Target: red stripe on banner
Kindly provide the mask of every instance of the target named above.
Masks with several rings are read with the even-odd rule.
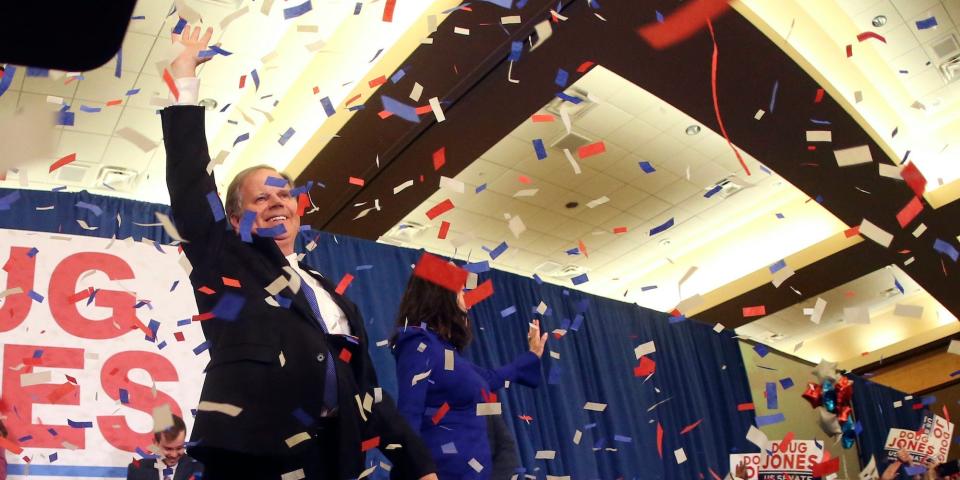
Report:
[[[345,291],[350,285],[354,278],[353,274],[346,273],[341,279],[337,286],[335,290],[338,294],[342,295]]]
[[[76,153],[72,153],[61,158],[52,164],[49,168],[49,174],[56,170],[76,160]]]
[[[449,404],[445,401],[437,410],[433,416],[432,419],[433,424],[436,425],[440,422],[445,415],[449,412],[450,408]]]
[[[687,39],[703,27],[705,21],[709,26],[710,20],[726,12],[729,7],[729,0],[689,0],[672,13],[661,22],[657,21],[651,22],[637,29],[637,33],[655,49],[663,49]]]
[[[711,72],[711,82],[713,102],[714,109],[717,120],[722,133],[728,144],[733,151],[740,164],[748,176],[752,174],[737,148],[732,143],[723,123],[719,108],[717,82],[718,56],[718,45],[716,41],[715,34],[712,23],[708,18],[707,24],[711,37],[713,45],[712,63]]]
[[[438,204],[426,212],[427,217],[431,220],[454,208],[454,205],[450,199],[447,199],[442,202]]]
[[[451,225],[450,223],[446,221],[442,221],[439,231],[438,235],[438,239],[446,239],[447,236]]]

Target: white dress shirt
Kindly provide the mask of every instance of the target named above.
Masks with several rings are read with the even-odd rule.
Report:
[[[295,253],[286,256],[287,260],[296,273],[304,280],[301,285],[301,288],[311,288],[315,295],[321,315],[329,333],[341,335],[350,335],[351,331],[346,317],[344,313],[335,302],[331,294],[310,274],[302,270],[299,265],[297,259],[298,255]]]

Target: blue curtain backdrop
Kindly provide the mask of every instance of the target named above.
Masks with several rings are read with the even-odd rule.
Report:
[[[538,390],[513,387],[501,395],[506,421],[515,434],[526,473],[542,478],[548,475],[569,475],[576,479],[615,478],[666,479],[711,478],[710,469],[721,476],[726,473],[729,453],[754,450],[743,437],[754,419],[753,411],[739,412],[736,405],[752,401],[739,347],[731,332],[714,333],[709,326],[687,321],[671,323],[666,314],[489,269],[479,274],[481,281],[492,278],[497,294],[475,307],[471,314],[477,339],[467,352],[477,363],[492,366],[504,363],[525,350],[525,334],[529,320],[540,317],[534,310],[543,301],[549,308],[542,318],[543,330],[568,329],[565,336],[548,340],[548,348],[558,359],[545,354],[544,383]],[[348,272],[356,277],[345,293],[361,306],[372,341],[371,352],[384,387],[395,392],[394,360],[386,347],[376,347],[375,342],[389,337],[399,299],[419,251],[310,231],[300,238],[300,247],[314,237],[318,244],[305,260],[336,282]],[[169,212],[166,206],[86,194],[0,189],[0,228],[152,240],[170,242],[160,227],[137,225],[156,223],[155,212]],[[652,340],[656,342],[656,374],[647,380],[633,376],[635,346]],[[608,404],[604,412],[584,411],[586,401]],[[555,460],[534,460],[538,450],[556,450]],[[662,459],[657,448],[658,423],[663,429]],[[674,452],[682,448],[687,460],[679,465]],[[75,220],[82,219],[97,230],[84,230]],[[578,445],[572,442],[577,429],[583,433]],[[679,433],[686,427],[702,421],[686,434]],[[53,204],[54,209],[36,210]],[[470,266],[483,271],[482,265]]]
[[[881,472],[887,463],[884,447],[890,428],[898,428],[912,430],[918,430],[922,423],[924,415],[929,415],[928,406],[933,403],[933,397],[915,398],[906,401],[907,394],[889,387],[875,383],[864,377],[852,374],[847,374],[854,383],[854,393],[851,401],[855,418],[864,427],[858,439],[858,445],[861,465],[867,465],[871,456],[875,457]],[[893,403],[901,400],[902,406],[895,408]],[[915,404],[922,407],[915,409]]]

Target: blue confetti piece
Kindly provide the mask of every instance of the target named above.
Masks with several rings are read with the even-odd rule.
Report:
[[[393,99],[385,95],[380,95],[384,110],[413,123],[419,123],[420,119],[416,112],[415,108]]]
[[[218,112],[223,113],[233,104],[229,103],[228,103]]]
[[[589,424],[585,424],[583,427],[584,430],[589,430],[595,428],[597,424],[595,423],[587,423]]]
[[[19,200],[20,196],[19,191],[14,190],[14,191],[0,198],[0,210],[8,210],[11,204]]]
[[[175,290],[179,283],[179,280],[175,280],[172,285],[169,291],[172,292]]]
[[[939,25],[935,17],[936,16],[931,16],[925,19],[917,20],[915,23],[917,30],[923,30],[933,28]]]
[[[600,450],[601,449],[605,446],[606,442],[606,438],[599,438],[594,444],[593,448],[596,450]]]
[[[238,144],[244,141],[249,140],[250,136],[248,132],[242,134],[237,137],[236,138],[233,143],[233,147],[234,147]]]
[[[119,390],[119,398],[122,404],[129,404],[129,395],[128,390],[121,388]]]
[[[58,460],[58,456],[57,452],[54,452],[50,454],[49,453],[48,458],[49,462],[52,463],[56,462]]]
[[[753,348],[758,355],[762,358],[766,356],[769,352],[769,350],[765,345],[761,344],[756,344]]]
[[[769,270],[771,273],[775,273],[780,270],[786,267],[786,263],[784,259],[782,259],[777,262],[769,266]]]
[[[33,439],[32,435],[27,435],[20,437],[16,440],[20,443],[28,442],[29,441]]]
[[[319,100],[324,111],[328,118],[333,116],[336,112],[334,106],[333,106],[329,97],[324,97]]]
[[[902,294],[905,294],[905,290],[904,288],[896,278],[894,278],[894,285],[897,290]]]
[[[672,324],[675,323],[685,322],[688,318],[684,315],[683,314],[676,316],[672,316],[668,318],[668,323]]]
[[[921,398],[921,403],[926,406],[930,406],[936,402],[936,396],[934,395],[929,395]]]
[[[58,115],[57,121],[57,125],[70,126],[74,126],[75,120],[75,113],[67,111],[61,111]]]
[[[569,328],[572,331],[579,331],[579,329],[582,325],[585,317],[581,314],[577,314],[574,318]]]
[[[715,185],[709,190],[705,192],[704,197],[705,198],[710,198],[714,195],[722,190],[722,186],[718,185]]]
[[[538,276],[540,275],[534,274],[533,277],[534,281],[539,285],[543,285],[543,281],[541,277]]]
[[[768,110],[769,113],[773,113],[775,107],[779,86],[779,81],[775,81],[772,90],[771,98],[769,103]]]
[[[783,219],[786,217],[781,213],[777,213],[775,214],[778,219]]]
[[[948,376],[953,377],[960,375],[960,370],[958,370],[953,372]],[[959,438],[960,438],[960,437],[956,437]]]
[[[470,272],[478,274],[490,271],[490,266],[488,261],[482,261],[476,262],[468,263],[463,266],[464,269]]]
[[[256,234],[262,237],[273,238],[277,236],[281,235],[287,232],[285,227],[282,223],[268,228],[258,228]]]
[[[32,358],[37,359],[43,358],[42,357],[44,350],[42,349],[37,349],[33,351]]]
[[[49,69],[37,67],[26,67],[26,77],[42,77],[44,78],[49,77]]]
[[[359,15],[362,9],[362,5],[363,6],[362,2],[358,2],[355,4],[354,15]]]
[[[572,278],[571,277],[571,282],[575,285],[580,285],[589,281],[589,279],[586,273],[579,275]]]
[[[774,424],[781,423],[785,421],[785,415],[782,413],[778,413],[769,415],[761,416],[756,416],[755,422],[758,427],[761,427]]]
[[[580,300],[575,304],[575,311],[579,313],[583,313],[589,310],[589,299],[585,298],[584,298]]]
[[[68,419],[67,418],[67,422],[70,427],[75,428],[92,428],[92,425],[93,426],[91,421],[75,421]]]
[[[79,108],[80,111],[86,113],[97,113],[103,110],[101,107],[93,107],[85,105],[81,105]]]
[[[656,172],[655,168],[650,162],[646,161],[640,161],[639,164],[640,168],[647,174]]]
[[[180,35],[187,24],[187,20],[186,20],[181,17],[175,25],[172,31],[173,34]]]
[[[253,69],[250,74],[255,86],[255,91],[258,91],[260,82],[259,76],[256,69]]]
[[[288,183],[286,179],[281,177],[268,176],[265,181],[265,185],[273,187],[281,188],[286,187]]]
[[[655,13],[656,17],[656,21],[659,23],[663,23],[664,21],[664,15],[658,10],[656,10]]]
[[[773,382],[766,382],[765,389],[767,408],[773,410],[778,409],[778,402],[777,383]]]
[[[391,83],[395,84],[399,82],[402,78],[404,78],[406,74],[404,68],[403,70],[402,68],[397,70],[390,78]]]
[[[291,127],[289,127],[280,137],[277,142],[282,146],[284,146],[295,133],[295,130]]]
[[[39,251],[36,247],[32,247],[27,253],[28,258],[32,258],[36,256]]]
[[[355,105],[347,108],[348,111],[357,111],[365,109],[365,105],[359,104],[360,105]]]
[[[947,242],[937,238],[934,243],[933,247],[935,251],[942,254],[947,256],[956,263],[960,254],[954,246]]]
[[[116,78],[121,78],[122,60],[122,48],[119,48],[117,52],[116,57],[115,69],[114,74]]]
[[[831,125],[831,122],[826,120],[822,120],[811,118],[810,121],[815,124],[822,125]]]
[[[575,247],[565,251],[566,254],[572,256],[576,256],[580,254],[579,249],[576,247]]]
[[[227,51],[216,45],[212,45],[208,47],[210,48],[209,49],[217,54],[224,56],[228,56],[232,55],[232,52]]]
[[[547,157],[547,153],[544,145],[543,140],[538,138],[533,140],[532,143],[538,160],[543,160]]]
[[[293,415],[303,426],[308,427],[312,426],[316,421],[314,418],[301,408],[298,408],[293,411]]]
[[[207,350],[210,348],[211,344],[209,341],[204,341],[204,342],[200,344],[192,350],[195,355],[198,355]]]
[[[508,316],[515,314],[517,310],[516,306],[511,306],[506,308],[500,311],[501,318],[505,318]]]
[[[221,296],[211,311],[216,318],[231,321],[235,320],[245,303],[245,299],[242,295],[231,292],[224,292]]]
[[[662,232],[668,229],[674,225],[674,218],[672,217],[662,224],[658,226],[653,228],[649,231],[649,235],[652,236]]]
[[[28,291],[28,296],[35,301],[39,303],[43,303],[45,297],[38,293],[33,290]]]
[[[908,477],[910,477],[922,475],[926,472],[926,468],[922,465],[916,464],[912,464],[910,465],[904,465],[903,468],[904,474]]]
[[[148,329],[153,333],[152,337],[145,335],[145,340],[151,341],[151,342],[155,341],[157,336],[160,324],[157,320],[151,319],[148,324]]]
[[[659,288],[655,285],[650,285],[652,286],[645,286],[641,287],[641,292],[649,291],[650,290],[656,289]]]
[[[225,215],[224,208],[220,200],[215,191],[210,191],[206,196],[209,205],[213,216],[215,221],[218,222],[224,219]]]
[[[188,325],[193,321],[189,318],[187,319],[178,320],[176,325],[179,326],[183,326]]]
[[[93,293],[88,297],[86,305],[88,306],[92,304],[96,296],[100,290],[101,289],[94,289]]]
[[[504,240],[495,248],[489,252],[490,257],[494,260],[502,254],[508,249],[508,245]]]
[[[78,201],[75,206],[79,208],[87,209],[87,210],[91,211],[94,215],[99,216],[102,214],[102,210],[99,206],[82,201]]]
[[[496,5],[506,9],[511,9],[513,5],[511,5],[513,0],[482,0],[482,1]]]
[[[621,435],[614,435],[614,441],[624,443],[632,443],[632,437]]]
[[[569,75],[567,71],[561,68],[559,68],[555,77],[554,83],[558,86],[562,88],[566,87],[568,81]]]
[[[523,41],[513,41],[511,44],[511,51],[508,57],[508,61],[514,62],[520,59],[523,48]]]
[[[157,347],[159,350],[163,350],[167,345],[167,343],[164,339],[164,341],[161,341],[157,346]]]
[[[7,65],[3,72],[3,74],[0,78],[0,96],[2,96],[9,88],[13,81],[17,68],[12,65]]]
[[[132,15],[131,20],[144,20],[147,18],[143,15],[139,15],[137,16],[133,16]]]
[[[795,385],[792,379],[788,377],[781,379],[779,381],[782,389],[786,390],[791,388]]]
[[[487,188],[487,183],[484,183],[475,188],[475,194],[478,194],[483,191]]]
[[[129,89],[125,94],[126,96],[130,96],[138,94],[140,92],[140,88]]]
[[[578,97],[565,94],[564,92],[557,92],[556,97],[575,105],[581,103],[582,99]]]
[[[246,210],[239,224],[241,240],[247,243],[252,243],[252,230],[254,221],[256,216],[255,212]]]
[[[360,265],[355,268],[355,271],[361,271],[373,269],[374,266],[369,264],[365,265]]]
[[[283,15],[285,20],[287,20],[301,16],[306,13],[312,10],[312,5],[310,0],[308,0],[303,3],[298,5],[286,8],[283,11]]]

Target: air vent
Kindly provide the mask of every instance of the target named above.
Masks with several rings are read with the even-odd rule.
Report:
[[[92,165],[76,162],[60,167],[53,175],[53,177],[58,183],[73,184],[82,184],[86,176],[87,172],[91,169]]]
[[[534,273],[544,276],[560,279],[567,279],[575,277],[588,272],[588,269],[577,265],[570,264],[562,265],[558,263],[550,261],[546,261],[538,265],[534,268]]]
[[[563,92],[568,96],[580,99],[579,103],[574,103],[566,101],[558,97],[553,98],[544,108],[544,110],[558,117],[561,117],[561,108],[568,116],[572,121],[583,116],[590,110],[596,106],[596,103],[589,99],[589,92],[575,87],[572,87]]]
[[[942,60],[950,58],[960,53],[960,45],[952,34],[934,41],[928,44],[938,59]]]
[[[415,221],[404,221],[392,228],[385,234],[380,237],[380,242],[396,245],[401,245],[411,243],[424,231],[428,228],[427,226]]]
[[[559,150],[567,149],[574,153],[578,147],[591,143],[591,139],[584,136],[573,131],[562,134],[552,141],[550,147]]]
[[[136,188],[139,182],[139,175],[136,171],[122,167],[110,166],[105,166],[100,169],[94,188],[104,187],[114,190],[124,192],[133,192]]]
[[[716,195],[722,198],[728,198],[742,190],[743,186],[733,181],[733,177],[729,177],[721,180],[705,189],[708,191],[713,191],[718,188]]]

